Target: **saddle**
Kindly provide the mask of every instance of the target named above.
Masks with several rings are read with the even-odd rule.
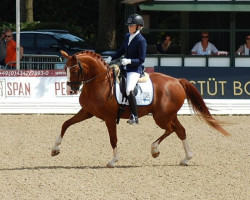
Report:
[[[127,101],[128,99],[126,92],[126,83],[127,79],[126,76],[126,72],[123,68],[118,66],[119,65],[114,64],[110,66],[111,70],[112,68],[114,72],[114,76],[116,81],[119,85],[119,88],[121,92],[122,96],[122,101]],[[142,93],[142,89],[141,89],[139,84],[138,83],[142,83],[147,81],[149,78],[149,76],[145,71],[140,77],[133,91],[135,96],[139,93],[138,92],[139,88]],[[119,124],[119,121],[122,114],[125,110],[125,105],[121,104],[120,105],[117,114],[117,118],[116,123]]]
[[[127,99],[126,90],[126,84],[127,80],[126,76],[126,72],[123,68],[118,66],[119,65],[114,64],[110,66],[113,70],[114,71],[115,79],[119,84],[120,90],[124,97],[125,98]],[[140,77],[137,84],[136,85],[133,92],[134,92],[135,97],[136,96],[138,92],[138,89],[141,89],[138,83],[142,83],[147,81],[149,78],[149,77],[148,73],[144,72],[143,73]]]

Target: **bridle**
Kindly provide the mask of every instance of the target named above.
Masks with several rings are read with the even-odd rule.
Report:
[[[106,71],[87,80],[84,80],[84,72],[83,67],[81,63],[77,57],[77,62],[76,64],[72,66],[67,66],[65,63],[65,67],[69,69],[79,66],[78,76],[78,80],[79,80],[80,75],[82,75],[82,80],[80,81],[71,81],[67,81],[67,85],[71,87],[74,85],[79,85],[79,88],[82,84],[84,86],[86,84],[98,78],[99,77],[100,77],[105,74],[107,74],[108,79],[110,80],[110,77],[109,73],[110,69],[109,65]],[[111,87],[112,88],[113,88],[111,82],[112,81],[110,81]]]
[[[68,70],[69,69],[73,68],[79,65],[78,80],[81,73],[82,77],[83,77],[84,72],[83,74],[83,68],[79,60],[77,58],[77,64],[76,64],[72,66],[67,66],[67,64],[65,64],[65,66]],[[70,81],[72,82],[68,81],[67,80],[67,85],[71,87],[74,85],[81,85],[83,81]]]

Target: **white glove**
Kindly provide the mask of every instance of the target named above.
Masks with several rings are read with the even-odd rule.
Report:
[[[107,64],[111,64],[110,63],[112,59],[112,57],[110,56],[106,58],[105,61]]]
[[[131,59],[128,59],[125,58],[121,59],[121,61],[122,65],[127,66],[125,65],[131,64]]]

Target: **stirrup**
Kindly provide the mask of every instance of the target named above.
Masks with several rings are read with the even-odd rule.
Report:
[[[129,123],[131,125],[135,124],[139,124],[138,117],[133,115],[131,115],[130,119],[126,122]]]

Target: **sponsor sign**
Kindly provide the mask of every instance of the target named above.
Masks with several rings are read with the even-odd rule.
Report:
[[[79,95],[67,95],[67,78],[64,70],[27,70],[23,71],[13,70],[0,70],[0,113],[72,113],[70,114],[76,113],[82,108],[79,104]],[[219,114],[250,114],[249,105],[250,107],[250,68],[209,68],[186,67],[155,67],[154,71],[167,74],[177,78],[186,78],[194,84],[200,92],[207,103],[208,103],[212,113]],[[190,109],[186,102],[178,113],[181,114],[190,114]]]
[[[224,67],[206,67],[202,68],[192,67],[160,67],[158,66],[154,68],[154,71],[166,74],[172,76],[176,78],[184,78],[188,80],[195,85],[205,100],[206,99],[250,99],[250,68],[242,68],[238,67],[234,68]]]
[[[0,71],[0,94],[1,102],[18,101],[18,102],[33,101],[44,101],[46,102],[55,101],[55,102],[62,98],[78,99],[79,95],[77,96],[67,95],[67,80],[66,73],[62,70],[35,70],[37,71],[29,70],[25,71],[11,70],[4,71]]]

